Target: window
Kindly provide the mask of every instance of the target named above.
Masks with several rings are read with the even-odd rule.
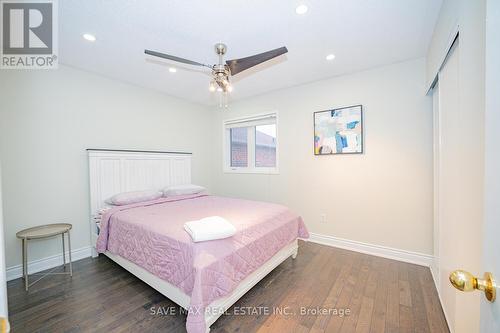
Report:
[[[224,122],[224,170],[227,172],[244,173],[278,173],[278,167],[277,113],[270,114],[231,120]]]

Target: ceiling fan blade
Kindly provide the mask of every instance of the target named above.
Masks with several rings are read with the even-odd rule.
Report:
[[[264,62],[286,53],[288,52],[287,47],[281,47],[276,49],[255,55],[243,58],[231,60],[226,61],[226,63],[229,67],[232,75],[235,75],[245,70]]]
[[[146,54],[166,59],[186,64],[205,67],[212,68],[212,66],[200,63],[186,59],[166,54],[154,51],[148,50],[144,50],[145,54]]]

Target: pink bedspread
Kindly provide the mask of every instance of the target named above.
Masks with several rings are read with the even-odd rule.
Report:
[[[284,206],[268,203],[203,195],[193,195],[163,198],[152,201],[113,208],[104,214],[101,223],[101,229],[97,242],[97,251],[101,253],[107,251],[122,256],[161,278],[176,286],[191,298],[186,326],[189,333],[205,332],[204,314],[209,304],[214,301],[230,294],[242,280],[258,268],[280,250],[297,238],[309,238],[308,232],[301,218]],[[183,227],[185,222],[209,216],[221,216],[231,222],[237,229],[237,233],[232,237],[225,239],[194,243]]]

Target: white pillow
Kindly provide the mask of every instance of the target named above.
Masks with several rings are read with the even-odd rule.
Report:
[[[182,195],[186,195],[197,194],[206,191],[206,188],[201,186],[190,184],[185,184],[187,185],[182,185],[170,186],[163,189],[163,195],[164,197],[171,196]]]
[[[105,202],[112,205],[126,205],[136,203],[153,200],[157,199],[163,196],[161,191],[155,190],[147,190],[143,191],[139,191],[123,192],[115,195],[106,200]]]

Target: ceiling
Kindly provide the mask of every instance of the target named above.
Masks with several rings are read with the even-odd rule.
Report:
[[[425,56],[442,0],[296,0],[292,1],[274,0],[153,0],[146,1],[129,0],[65,0],[59,2],[59,45],[60,63],[157,90],[184,99],[207,105],[215,104],[217,100],[208,89],[210,70],[153,58],[144,54],[146,48],[213,65],[218,60],[212,46],[220,40],[228,45],[227,59],[240,58],[287,45],[288,53],[237,75],[232,80],[234,89],[230,100],[236,100],[295,85]],[[297,15],[295,9],[298,4],[307,4],[309,11],[303,15]],[[85,33],[91,33],[98,39],[94,42],[88,42],[81,37]],[[332,52],[336,57],[332,62],[324,58]],[[176,74],[168,71],[173,65],[177,68]]]

